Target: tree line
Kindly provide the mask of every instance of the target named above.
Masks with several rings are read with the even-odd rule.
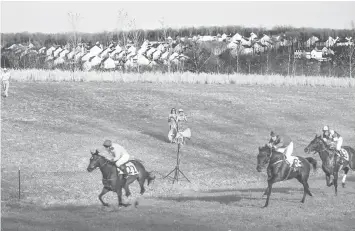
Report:
[[[284,34],[288,37],[297,38],[297,42],[285,47],[280,47],[269,49],[262,53],[242,54],[238,48],[232,49],[226,49],[226,43],[214,41],[210,42],[200,43],[193,41],[185,41],[188,48],[183,53],[190,58],[185,62],[168,66],[159,64],[157,66],[134,69],[123,71],[138,71],[142,72],[147,70],[172,71],[190,71],[194,72],[260,74],[301,75],[315,76],[319,75],[323,76],[354,77],[355,73],[355,68],[354,63],[355,58],[354,45],[346,47],[333,47],[334,54],[328,55],[328,61],[322,62],[313,59],[299,58],[294,57],[295,50],[299,49],[299,41],[305,41],[312,36],[318,37],[321,41],[325,41],[329,36],[336,37],[355,37],[354,30],[317,29],[311,28],[296,28],[285,26],[279,26],[275,27],[271,30],[266,30],[262,28],[246,28],[238,26],[227,26],[223,27],[206,27],[175,29],[170,28],[164,29],[107,32],[97,33],[77,33],[80,42],[88,43],[93,45],[98,41],[106,46],[113,41],[118,41],[131,35],[141,35],[133,37],[142,41],[146,39],[153,41],[162,41],[168,36],[175,38],[178,36],[183,37],[191,37],[195,35],[215,35],[224,33],[233,36],[236,32],[249,38],[251,31],[259,35],[266,34],[270,36],[275,35]],[[43,33],[24,33],[3,34],[2,39],[5,48],[13,44],[25,44],[31,42],[37,49],[44,46],[48,47],[54,45],[66,45],[72,38],[72,33],[45,34]],[[10,52],[2,52],[2,61],[1,65],[16,68],[42,68],[53,69],[54,67],[45,63],[45,55],[26,55],[21,57]],[[68,69],[72,69],[72,65],[69,63],[54,68]],[[80,70],[80,63],[78,67]]]
[[[164,38],[164,33],[174,39],[178,36],[181,37],[191,37],[195,35],[207,35],[216,36],[219,34],[233,35],[237,33],[248,38],[252,32],[260,36],[266,34],[270,36],[282,34],[292,34],[297,37],[300,41],[305,41],[312,36],[316,36],[322,41],[326,41],[330,35],[332,38],[349,36],[354,33],[352,30],[342,29],[330,29],[308,28],[296,28],[289,26],[276,26],[270,30],[263,28],[235,26],[205,27],[203,26],[199,27],[190,27],[175,29],[174,28],[143,30],[117,31],[106,31],[98,33],[87,33],[77,32],[77,35],[82,43],[89,43],[94,44],[98,41],[106,45],[113,41],[119,41],[122,34],[133,34],[137,32],[141,34],[141,41],[147,39],[150,41],[162,41]],[[3,49],[14,44],[24,44],[30,42],[37,48],[45,46],[48,47],[54,45],[66,45],[72,36],[72,32],[48,34],[49,33],[36,33],[22,32],[20,33],[1,33],[1,41]]]

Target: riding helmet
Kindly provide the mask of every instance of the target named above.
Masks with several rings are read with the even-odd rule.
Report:
[[[112,145],[112,141],[110,140],[105,140],[103,144],[104,147],[111,147]]]

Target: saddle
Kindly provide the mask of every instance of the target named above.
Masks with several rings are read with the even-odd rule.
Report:
[[[288,160],[285,153],[286,153],[286,151],[287,147],[283,147],[281,148],[277,148],[275,151],[282,153],[283,153],[285,160],[285,161],[289,166],[294,168],[298,167],[302,167],[301,162],[297,156],[290,156],[291,162],[289,161]]]
[[[349,155],[347,151],[343,148],[341,148],[341,152],[342,158],[343,158],[348,161],[349,161]]]
[[[340,149],[340,152],[338,152],[335,148],[331,148],[332,151],[341,158],[347,161],[349,161],[349,155],[347,151],[343,148]]]

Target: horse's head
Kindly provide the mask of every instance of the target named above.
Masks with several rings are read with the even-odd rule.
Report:
[[[316,135],[315,137],[304,150],[305,153],[315,152],[319,152],[326,147],[326,143],[325,142],[321,137],[320,135]]]
[[[266,145],[262,147],[259,147],[259,154],[257,156],[257,166],[256,168],[258,172],[261,172],[262,170],[265,166],[270,160],[272,152],[272,149],[268,146]]]
[[[94,151],[90,151],[92,156],[91,155],[89,166],[88,164],[87,171],[90,172],[91,172],[102,165],[102,162],[105,158],[103,156],[99,155],[99,151],[97,149]]]

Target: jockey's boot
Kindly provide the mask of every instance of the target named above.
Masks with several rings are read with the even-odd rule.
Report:
[[[126,177],[128,176],[128,173],[126,168],[124,164],[119,167],[122,172],[123,172],[123,176]]]
[[[335,153],[338,157],[341,162],[343,159],[343,158],[342,154],[340,150],[336,150],[335,148]]]
[[[295,168],[295,161],[297,160],[293,160],[290,164],[290,168],[293,169]]]

